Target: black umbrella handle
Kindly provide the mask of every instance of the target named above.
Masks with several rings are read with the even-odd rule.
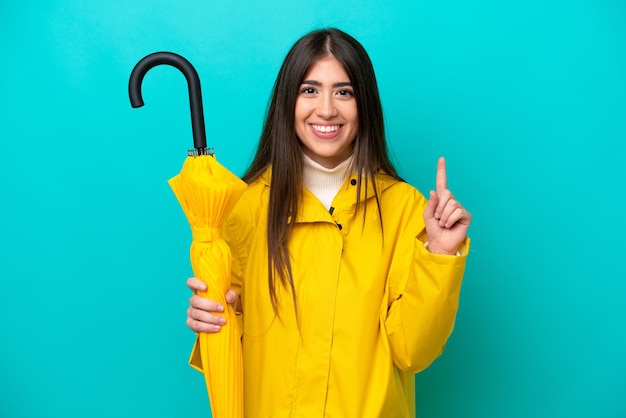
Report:
[[[206,134],[204,120],[202,99],[200,81],[199,77],[195,69],[189,61],[180,55],[170,52],[156,52],[145,57],[138,62],[132,71],[129,82],[129,95],[132,107],[136,108],[144,105],[141,92],[141,87],[143,79],[147,72],[155,66],[164,64],[173,66],[182,72],[187,81],[189,94],[194,147],[199,155],[208,154],[206,142]]]

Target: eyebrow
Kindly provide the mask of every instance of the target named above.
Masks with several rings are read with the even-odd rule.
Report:
[[[306,80],[301,83],[302,84],[306,84],[321,87],[322,83],[318,81],[314,80]],[[351,88],[352,84],[349,82],[339,82],[332,85],[333,88],[350,86]]]

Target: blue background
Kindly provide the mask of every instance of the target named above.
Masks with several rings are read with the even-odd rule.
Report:
[[[257,141],[274,78],[289,47],[303,34],[318,27],[337,26],[357,37],[369,51],[377,71],[393,157],[403,176],[425,193],[433,186],[437,156],[448,157],[449,186],[475,216],[470,232],[473,241],[456,329],[443,356],[416,378],[419,417],[626,417],[626,350],[624,181],[626,177],[626,5],[622,0],[414,1],[163,1],[96,1],[3,2],[0,8],[0,283],[0,417],[177,417],[210,415],[202,376],[185,364],[194,336],[186,327],[189,227],[165,180],[177,173],[192,142],[185,78],[172,67],[157,67],[147,75],[143,85],[145,108],[131,109],[126,84],[135,62],[151,52],[170,49],[190,59],[202,79],[208,144],[216,147],[220,161],[240,175],[248,163]]]

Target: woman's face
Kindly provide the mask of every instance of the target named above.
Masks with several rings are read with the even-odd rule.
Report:
[[[300,88],[295,107],[295,128],[296,134],[303,146],[304,153],[317,163],[327,168],[332,168],[349,158],[352,152],[352,143],[357,135],[358,127],[358,116],[356,103],[351,82],[342,65],[333,56],[318,61],[313,65],[305,76]]]

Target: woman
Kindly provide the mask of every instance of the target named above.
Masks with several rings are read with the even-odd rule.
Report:
[[[441,353],[453,327],[469,241],[466,235],[472,217],[446,187],[445,160],[439,159],[435,191],[431,191],[429,202],[414,188],[401,180],[389,160],[386,147],[382,110],[373,68],[366,51],[355,39],[336,29],[314,31],[300,39],[289,52],[279,72],[255,159],[243,178],[250,185],[225,224],[224,235],[233,253],[232,287],[225,300],[236,304],[241,320],[244,367],[245,417],[414,417],[414,374],[426,368]],[[190,278],[187,285],[194,291],[188,312],[188,327],[197,332],[220,332],[223,306],[194,294],[205,287],[199,279]]]

